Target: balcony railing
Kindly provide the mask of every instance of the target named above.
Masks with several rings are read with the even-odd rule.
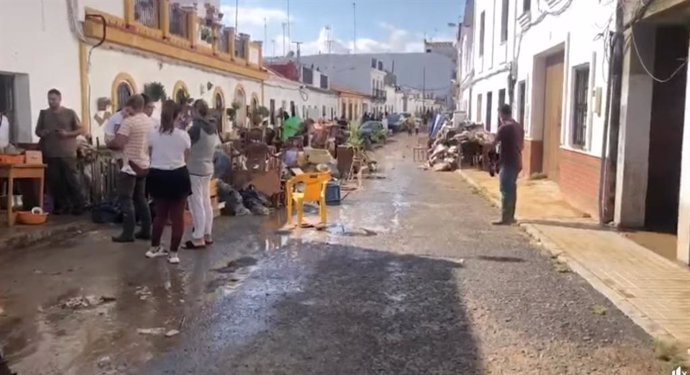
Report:
[[[219,46],[218,50],[223,53],[230,53],[229,46],[229,30],[226,29],[228,28],[221,28],[219,32],[220,33],[219,41],[218,39]]]
[[[386,91],[382,89],[373,89],[372,95],[374,99],[379,100],[386,100],[387,96]]]
[[[245,44],[246,43],[248,43],[248,41],[240,36],[235,37],[235,57],[242,59],[247,59]]]
[[[134,11],[135,20],[145,26],[156,29],[160,28],[159,14],[159,0],[136,0],[134,7],[135,7]]]
[[[188,38],[187,17],[187,13],[177,4],[170,4],[170,20],[169,29],[171,34],[177,36],[184,38]]]
[[[220,68],[231,71],[240,71],[230,62],[238,60],[239,64],[249,67],[255,71],[242,70],[248,74],[264,76],[259,70],[262,62],[262,46],[260,42],[252,41],[249,35],[236,32],[232,27],[221,27],[222,14],[215,7],[207,6],[206,18],[199,18],[197,6],[190,5],[188,0],[184,4],[180,4],[181,0],[119,0],[124,3],[124,11],[122,16],[116,16],[95,8],[85,7],[85,14],[90,15],[100,15],[105,21],[106,30],[103,26],[103,22],[93,17],[86,17],[84,23],[85,33],[91,38],[103,38],[109,42],[150,51],[170,57],[177,58],[216,69]],[[175,53],[176,49],[184,49],[193,52],[182,57]],[[123,31],[122,25],[127,25],[123,33],[105,32],[113,29]],[[144,37],[142,38],[132,38],[132,34]],[[165,44],[175,49],[163,48]],[[108,0],[114,2],[118,0]]]

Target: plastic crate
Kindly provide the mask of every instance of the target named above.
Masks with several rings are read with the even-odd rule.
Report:
[[[24,164],[25,160],[25,155],[16,155],[0,154],[0,164],[6,164],[13,165]]]

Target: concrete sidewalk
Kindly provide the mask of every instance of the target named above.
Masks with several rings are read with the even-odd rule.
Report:
[[[617,231],[604,227],[568,205],[561,196],[556,184],[546,180],[533,181],[521,179],[518,184],[518,196],[517,215],[521,226],[533,237],[541,242],[545,247],[614,303],[622,311],[651,335],[660,339],[673,339],[685,346],[690,346],[690,269],[666,259],[632,241]],[[500,195],[497,178],[490,177],[488,173],[476,170],[460,170],[461,176],[495,204],[500,206]]]
[[[6,255],[8,251],[21,249],[49,240],[57,242],[63,239],[101,227],[105,227],[93,223],[89,215],[84,215],[80,217],[66,216],[50,216],[46,224],[34,226],[18,225],[11,227],[0,227],[0,256]]]

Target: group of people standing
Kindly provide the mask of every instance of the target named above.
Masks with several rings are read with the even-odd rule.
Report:
[[[160,123],[157,127],[153,120],[138,109],[146,106],[144,98],[137,94],[129,100],[126,106],[132,115],[124,118],[113,139],[108,144],[109,148],[123,151],[123,164],[120,174],[122,189],[118,187],[119,199],[123,215],[123,233],[112,239],[117,242],[130,242],[139,239],[151,239],[151,247],[145,255],[150,258],[166,256],[171,264],[179,263],[178,251],[184,232],[184,211],[186,202],[191,210],[193,226],[192,238],[184,244],[186,248],[200,249],[212,244],[213,213],[209,191],[211,178],[213,174],[213,158],[216,148],[220,143],[217,128],[210,117],[208,104],[201,99],[194,102],[191,108],[168,99],[162,106]],[[171,236],[169,249],[161,245],[163,229],[169,221],[171,225]],[[153,199],[154,219],[151,229],[151,214],[146,198],[147,193]],[[137,216],[142,226],[137,234],[133,233]]]
[[[123,232],[118,236],[113,237],[114,242],[132,242],[138,239],[151,241],[151,248],[145,253],[148,258],[167,256],[170,263],[179,264],[178,252],[184,232],[184,210],[187,203],[192,215],[193,229],[191,239],[184,244],[185,248],[200,249],[212,244],[213,211],[210,196],[210,182],[214,171],[213,158],[220,139],[207,103],[200,99],[195,101],[191,107],[168,100],[163,102],[159,125],[144,111],[149,104],[143,95],[135,95],[130,98],[121,112],[122,122],[110,127],[111,136],[106,143],[110,149],[121,152],[121,167],[118,183],[118,197],[123,216]],[[171,223],[171,236],[169,249],[161,244],[162,233],[167,223]],[[154,216],[152,223],[147,196],[153,198]],[[137,217],[140,224],[140,231],[135,233]]]
[[[184,244],[185,248],[200,249],[212,244],[213,211],[210,196],[210,183],[214,170],[214,154],[221,141],[207,103],[200,99],[190,106],[169,100],[163,101],[160,122],[151,117],[155,108],[154,103],[142,94],[131,96],[121,110],[111,116],[104,129],[107,148],[112,150],[119,169],[117,188],[118,201],[123,217],[122,232],[111,239],[115,242],[124,243],[150,239],[151,245],[145,256],[151,258],[166,256],[171,264],[178,264],[180,260],[178,254],[184,232],[184,210],[187,203],[192,215],[193,228],[191,239]],[[69,212],[80,214],[84,208],[84,199],[78,181],[76,166],[76,138],[83,132],[75,111],[61,106],[61,93],[54,88],[48,94],[49,108],[40,112],[36,130],[47,164],[48,187],[55,201],[57,213]],[[164,247],[161,242],[162,233],[168,223],[172,224],[170,247]],[[153,216],[148,201],[148,197],[153,199]],[[137,221],[140,227],[136,233]]]

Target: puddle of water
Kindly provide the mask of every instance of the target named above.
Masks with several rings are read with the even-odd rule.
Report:
[[[257,264],[257,260],[252,257],[242,257],[237,259],[229,261],[226,266],[219,268],[214,269],[212,271],[224,274],[233,273],[242,268],[246,268]]]
[[[367,237],[376,236],[378,233],[375,231],[365,228],[348,228],[342,224],[333,225],[326,228],[326,232],[332,235],[340,236],[359,237]]]

